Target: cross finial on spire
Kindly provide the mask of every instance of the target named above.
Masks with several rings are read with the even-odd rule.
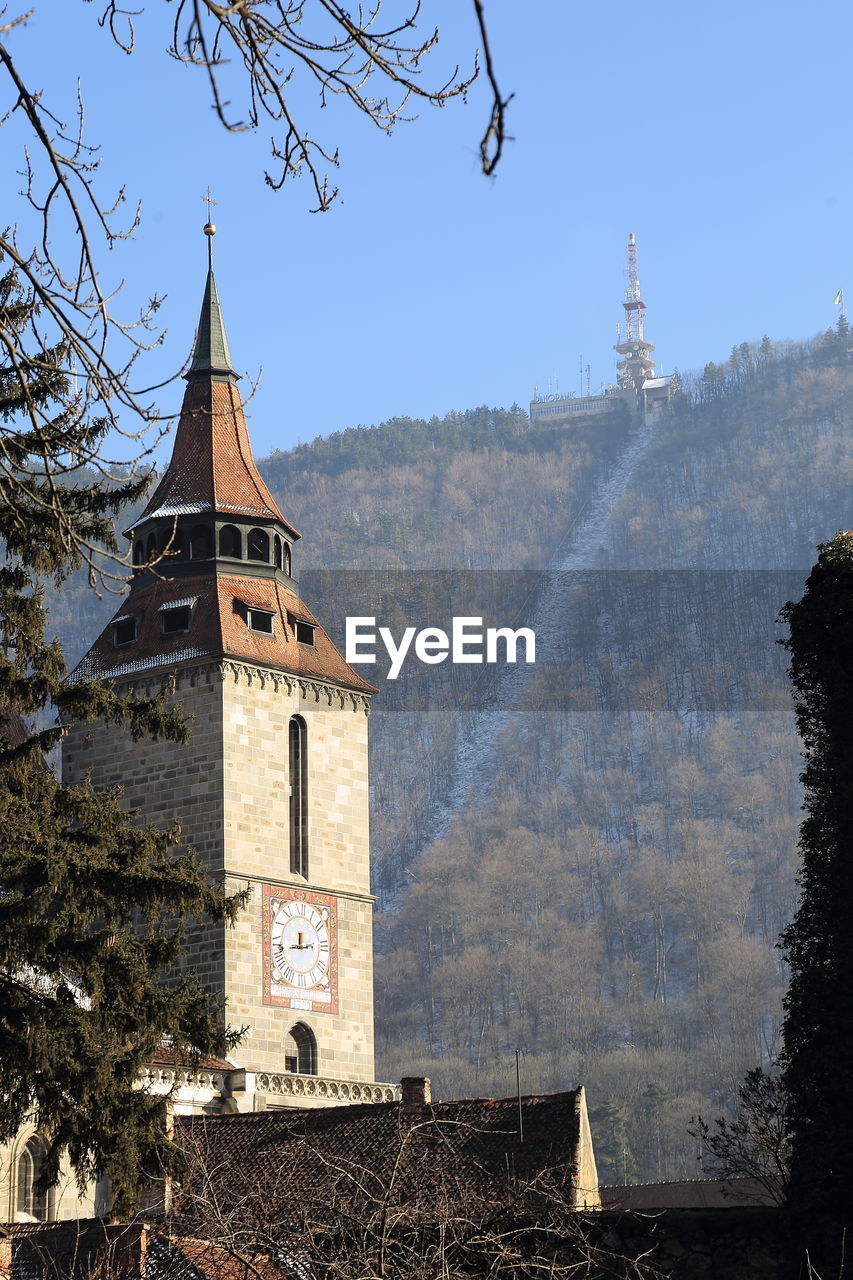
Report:
[[[208,239],[209,270],[212,269],[212,238],[216,233],[216,226],[212,223],[211,207],[216,205],[217,203],[213,198],[210,186],[208,186],[207,191],[200,197],[207,202],[208,210],[208,221],[204,228],[204,232]]]

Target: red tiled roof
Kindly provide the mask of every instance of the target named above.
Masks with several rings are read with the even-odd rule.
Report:
[[[277,1211],[304,1211],[321,1216],[366,1197],[373,1201],[393,1190],[393,1198],[413,1208],[420,1203],[426,1213],[434,1210],[436,1195],[499,1197],[513,1181],[554,1179],[567,1193],[573,1185],[579,1146],[579,1091],[522,1098],[524,1141],[519,1140],[517,1098],[467,1100],[412,1106],[396,1102],[305,1110],[295,1109],[231,1115],[176,1117],[175,1137],[189,1153],[189,1172],[184,1181],[184,1197],[179,1211],[191,1219],[196,1189],[234,1205],[255,1201],[276,1202]]]
[[[212,1071],[229,1072],[235,1069],[234,1063],[215,1055],[207,1055],[189,1059],[186,1055],[181,1055],[180,1060],[181,1069]],[[161,1044],[153,1054],[150,1060],[151,1065],[162,1066],[160,1065],[172,1066],[176,1065],[176,1056],[173,1046]]]
[[[121,675],[167,666],[174,666],[203,657],[233,657],[306,678],[326,681],[362,692],[375,691],[346,662],[323,629],[297,595],[273,579],[211,572],[204,575],[147,581],[122,600],[115,617],[138,616],[137,638],[133,643],[115,648],[111,621],[79,665],[75,673],[89,680]],[[189,632],[161,636],[161,608],[189,598],[196,598]],[[273,613],[273,634],[250,630],[241,603]],[[298,643],[288,615],[311,621],[315,627],[314,646]]]
[[[158,1233],[149,1241],[147,1277],[156,1276],[157,1280],[282,1280],[285,1271],[267,1256],[252,1256],[249,1250],[245,1259],[241,1255],[240,1241],[236,1241],[232,1249],[208,1240],[199,1240],[181,1236],[169,1236]]]
[[[170,463],[136,524],[157,514],[172,515],[186,512],[215,510],[224,514],[242,514],[277,519],[296,539],[300,535],[284,518],[254,462],[239,391],[232,382],[198,379],[187,385]]]

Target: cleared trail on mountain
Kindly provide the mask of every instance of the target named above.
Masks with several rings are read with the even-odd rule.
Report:
[[[593,570],[598,551],[605,545],[613,506],[626,489],[654,437],[657,424],[644,424],[639,428],[612,471],[567,532],[544,573],[539,592],[524,625],[531,626],[537,637],[537,663],[553,661],[560,621],[565,609],[565,584],[561,575],[569,571]],[[511,717],[518,712],[524,687],[533,668],[523,663],[501,666],[490,704],[474,714],[457,746],[449,786],[436,806],[421,846],[447,837],[458,814],[472,805],[482,810],[492,797],[500,763],[500,738]]]

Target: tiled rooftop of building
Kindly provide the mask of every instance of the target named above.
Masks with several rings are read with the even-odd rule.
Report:
[[[235,658],[309,679],[329,682],[366,694],[374,691],[346,662],[300,597],[273,578],[244,577],[238,574],[208,574],[171,580],[154,579],[123,600],[112,623],[108,625],[77,668],[75,676],[90,679],[131,674],[166,665],[173,666],[205,656]],[[160,618],[165,608],[176,608],[192,599],[189,630],[164,635]],[[114,641],[113,626],[117,618],[137,617],[136,640],[117,646]],[[250,628],[246,607],[272,614],[271,634]],[[314,628],[312,645],[298,642],[294,620],[308,622]]]
[[[567,1191],[572,1187],[578,1157],[581,1090],[549,1095],[526,1096],[521,1099],[522,1137],[519,1132],[519,1105],[516,1097],[495,1100],[484,1098],[410,1105],[399,1102],[304,1110],[292,1108],[248,1114],[176,1117],[176,1138],[189,1151],[190,1171],[184,1183],[183,1210],[191,1214],[196,1195],[214,1194],[232,1204],[252,1202],[259,1194],[283,1208],[321,1216],[354,1201],[377,1201],[392,1191],[394,1199],[433,1213],[437,1196],[493,1198],[511,1184],[547,1180]]]
[[[258,470],[253,457],[239,391],[232,382],[200,379],[189,383],[186,389],[171,460],[135,526],[152,517],[187,512],[217,511],[223,514],[239,514],[276,519],[297,539],[300,535],[285,519]]]

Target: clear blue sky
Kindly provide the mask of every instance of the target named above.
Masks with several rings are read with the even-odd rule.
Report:
[[[76,76],[82,79],[89,137],[103,148],[105,188],[120,180],[144,206],[135,240],[110,254],[105,265],[124,284],[128,314],[155,292],[168,295],[160,314],[169,336],[139,376],[152,384],[176,369],[187,354],[200,303],[205,265],[203,192],[210,183],[217,201],[216,269],[233,355],[240,371],[264,377],[251,409],[250,427],[257,456],[336,429],[401,415],[428,416],[482,404],[527,403],[535,384],[577,391],[579,355],[590,363],[593,388],[612,377],[629,230],[637,233],[648,328],[662,371],[696,368],[743,340],[808,336],[834,322],[833,294],[847,283],[853,308],[849,84],[846,72],[853,32],[849,6],[721,2],[704,8],[659,0],[643,5],[576,5],[556,0],[526,6],[485,0],[494,53],[503,92],[512,92],[509,145],[495,180],[485,180],[478,171],[477,146],[486,116],[487,89],[397,129],[390,140],[344,110],[306,108],[306,120],[341,144],[341,200],[329,213],[312,215],[305,182],[275,194],[263,185],[269,131],[227,136],[213,118],[202,73],[170,62],[163,51],[175,6],[152,0],[138,22],[139,52],[127,58],[98,26],[99,0],[35,0],[35,16],[7,39],[24,73],[60,114],[70,117]],[[443,28],[434,78],[458,61],[469,62],[478,37],[467,0],[424,0],[424,12]],[[6,126],[3,222],[19,218],[10,171],[16,138]],[[180,387],[163,395],[163,410],[176,409]]]

